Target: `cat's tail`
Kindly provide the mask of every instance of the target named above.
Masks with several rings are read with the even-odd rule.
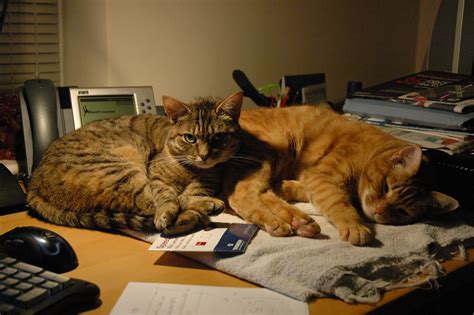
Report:
[[[111,230],[130,229],[145,232],[157,232],[154,222],[154,216],[145,216],[127,212],[119,212],[108,210],[97,210],[79,213],[74,211],[70,211],[58,209],[38,196],[32,196],[30,195],[28,199],[29,207],[28,214],[32,216],[48,222],[60,225],[99,230]]]

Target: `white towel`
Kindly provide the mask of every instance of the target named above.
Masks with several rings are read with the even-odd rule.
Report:
[[[216,254],[190,253],[182,254],[206,265],[305,302],[317,297],[336,297],[350,303],[376,303],[381,299],[385,291],[401,287],[416,286],[425,283],[436,283],[436,279],[444,273],[439,262],[445,259],[453,259],[461,253],[465,253],[465,248],[474,246],[474,211],[457,211],[447,214],[435,221],[402,226],[373,225],[377,240],[375,245],[364,247],[357,247],[339,240],[337,230],[309,204],[296,204],[299,208],[311,215],[321,226],[323,236],[319,239],[309,239],[295,236],[283,238],[272,237],[263,231],[259,231],[248,247],[245,253],[237,256],[221,256]],[[155,235],[146,235],[130,231],[125,232],[148,242],[153,242]],[[222,214],[212,221],[237,222],[240,220],[227,214]]]

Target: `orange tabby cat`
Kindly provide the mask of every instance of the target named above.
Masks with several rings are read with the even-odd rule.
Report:
[[[243,131],[242,137],[243,143],[239,153],[241,161],[228,169],[225,189],[230,207],[242,218],[256,224],[274,236],[287,236],[295,234],[306,237],[317,237],[321,229],[315,221],[285,200],[309,201],[337,227],[341,239],[356,245],[369,244],[374,232],[363,222],[367,220],[383,224],[408,224],[436,214],[452,210],[458,207],[458,202],[449,196],[430,190],[427,182],[428,178],[420,148],[397,139],[369,125],[349,119],[330,110],[314,106],[298,106],[281,109],[260,109],[243,111],[239,122]]]

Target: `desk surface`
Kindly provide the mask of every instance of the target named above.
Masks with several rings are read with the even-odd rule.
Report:
[[[128,282],[153,282],[239,287],[257,287],[253,284],[213,269],[177,254],[148,251],[149,244],[129,237],[97,231],[71,228],[49,224],[30,217],[24,212],[0,216],[0,234],[19,226],[36,226],[53,230],[65,238],[75,250],[79,261],[79,267],[65,275],[93,282],[100,287],[102,304],[98,309],[89,312],[86,314],[109,314]],[[355,305],[348,304],[336,299],[325,298],[319,299],[309,304],[310,314],[365,314],[383,306],[394,305],[403,297],[403,303],[408,303],[407,297],[423,290],[399,289],[387,293],[382,301],[374,305],[359,304]],[[469,262],[455,261],[449,261],[442,263],[447,272],[454,276],[462,267],[474,265],[474,249],[469,249]],[[427,295],[430,291],[424,290],[421,295]]]

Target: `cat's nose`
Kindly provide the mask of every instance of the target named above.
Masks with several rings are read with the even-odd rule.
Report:
[[[380,201],[375,204],[375,214],[383,214],[385,207],[386,209],[387,203],[384,201]]]
[[[208,143],[200,142],[199,141],[197,148],[197,152],[196,152],[198,156],[203,162],[207,160],[209,157],[210,150],[208,145],[206,144]]]

